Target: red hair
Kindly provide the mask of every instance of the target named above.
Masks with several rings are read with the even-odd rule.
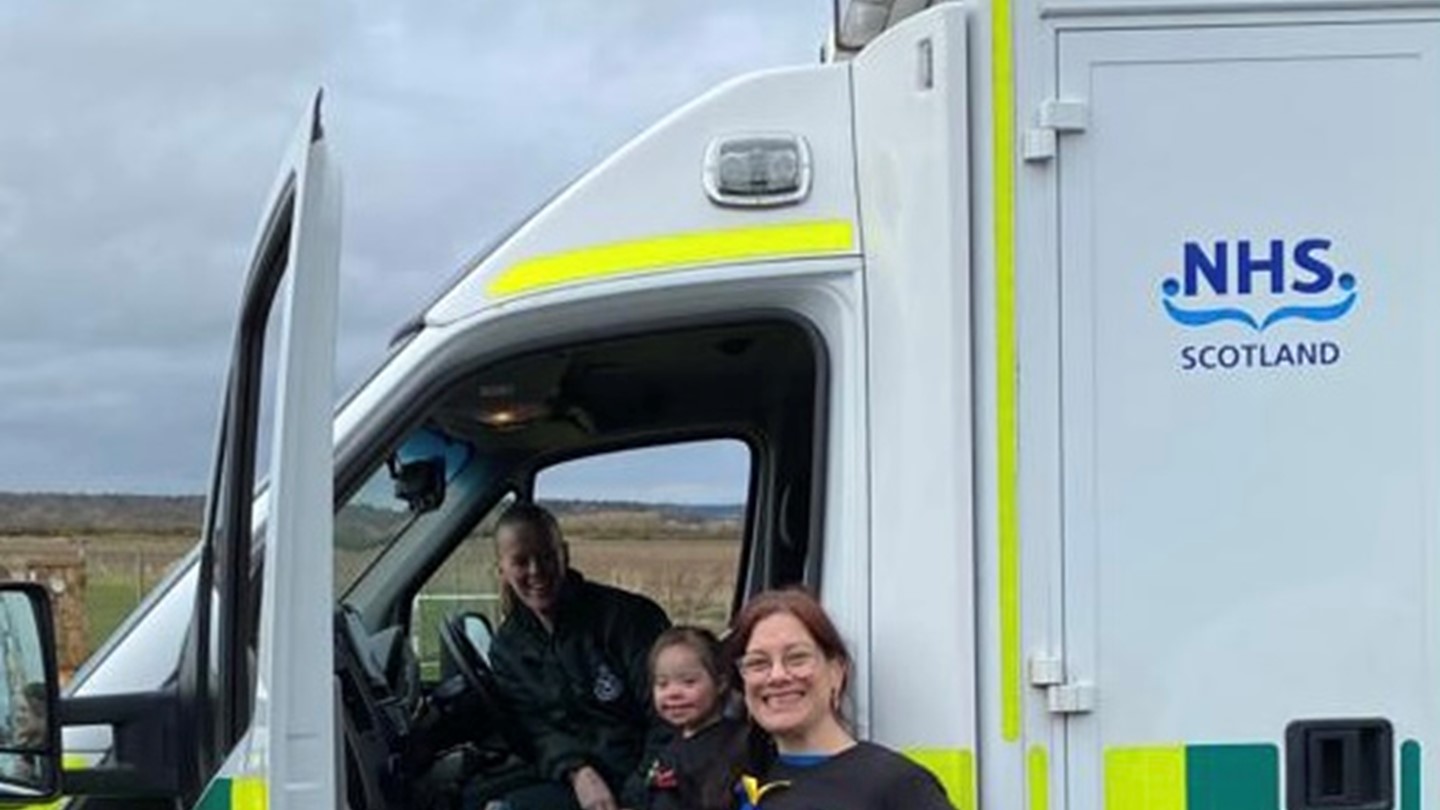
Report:
[[[744,653],[757,625],[763,620],[781,614],[790,615],[800,622],[827,660],[841,662],[846,674],[836,697],[837,704],[843,703],[851,660],[849,652],[836,627],[814,596],[799,586],[760,592],[749,599],[732,621],[730,634],[726,641],[726,657],[733,665]],[[767,733],[752,721],[741,728],[726,745],[724,752],[714,760],[701,782],[701,808],[733,808],[737,782],[743,774],[764,774],[771,768],[776,756],[775,744]],[[833,707],[841,724],[847,726],[840,705]]]
[[[848,676],[851,660],[849,652],[839,632],[818,601],[807,591],[799,587],[790,587],[784,589],[765,591],[755,595],[748,601],[734,619],[730,636],[727,642],[730,660],[736,661],[743,655],[756,626],[765,619],[780,614],[790,615],[800,622],[828,660],[841,662]],[[848,684],[847,676],[841,686],[842,695]]]

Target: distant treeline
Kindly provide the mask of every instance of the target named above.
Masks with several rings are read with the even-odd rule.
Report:
[[[204,498],[200,496],[162,496],[107,494],[0,493],[0,534],[99,534],[114,533],[160,535],[166,534],[193,535],[198,533],[203,518]],[[721,521],[740,521],[743,517],[743,505],[691,505],[561,500],[545,503],[561,516],[600,516],[606,514],[650,514],[665,522],[699,524]]]
[[[148,534],[196,534],[202,521],[204,500],[201,496],[163,496],[98,494],[0,493],[0,534],[121,533]]]
[[[629,512],[656,513],[661,520],[678,523],[703,523],[717,521],[738,521],[744,518],[744,508],[742,504],[707,505],[681,504],[663,504],[629,501],[541,500],[543,504],[560,516],[579,516],[595,513],[624,513]]]

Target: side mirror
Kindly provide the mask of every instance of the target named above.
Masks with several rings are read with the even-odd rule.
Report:
[[[490,650],[493,637],[493,631],[489,619],[481,613],[468,612],[461,615],[462,626],[464,633],[477,653],[488,663]]]
[[[4,583],[0,585],[0,804],[31,804],[56,797],[60,791],[61,743],[58,704],[58,669],[56,664],[54,628],[48,594],[40,585],[25,583]]]

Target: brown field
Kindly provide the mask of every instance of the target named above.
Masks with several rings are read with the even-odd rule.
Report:
[[[569,541],[573,565],[590,579],[648,595],[664,607],[673,621],[721,628],[728,620],[738,566],[740,528],[736,521],[665,521],[659,514],[599,511],[562,517]],[[74,572],[76,586],[60,600],[70,602],[71,627],[60,630],[61,656],[72,668],[100,644],[194,542],[192,535],[121,533],[34,537],[0,536],[0,571],[22,569],[44,559],[80,569]],[[478,609],[498,618],[498,602],[492,539],[478,534],[465,542],[427,584],[416,615],[422,650],[432,650],[433,627],[442,614],[458,609]],[[371,562],[372,554],[341,551],[336,558],[337,578],[354,578]]]
[[[732,540],[637,541],[631,540],[577,541],[571,543],[572,565],[593,580],[649,595],[665,607],[673,622],[701,624],[718,630],[728,621],[738,567],[739,543]]]
[[[589,579],[647,595],[661,605],[674,623],[697,624],[719,632],[728,622],[738,566],[739,540],[693,539],[670,536],[639,539],[596,538],[570,533],[571,564]],[[429,675],[438,671],[438,625],[446,613],[468,610],[484,613],[496,624],[501,620],[493,542],[487,537],[474,537],[457,550],[427,584],[417,601],[412,619],[423,672]]]

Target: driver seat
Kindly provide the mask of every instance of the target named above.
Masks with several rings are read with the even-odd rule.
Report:
[[[353,810],[388,810],[408,807],[408,792],[402,757],[409,729],[408,715],[401,699],[391,694],[390,684],[368,643],[369,635],[358,615],[351,609],[342,608],[337,617],[335,632],[336,665],[335,674],[340,694],[344,736],[346,795]]]

